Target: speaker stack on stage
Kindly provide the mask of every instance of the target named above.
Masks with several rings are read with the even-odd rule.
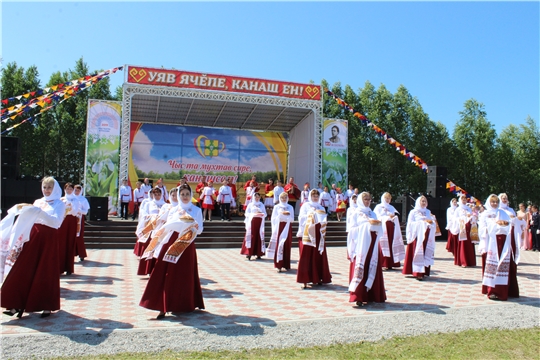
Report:
[[[90,207],[89,213],[89,217],[91,221],[108,221],[108,197],[98,197],[91,196],[87,197]]]
[[[19,178],[20,174],[20,142],[19,138],[15,137],[8,137],[2,136],[1,141],[1,173],[2,179],[15,179]]]
[[[428,207],[433,215],[436,216],[443,238],[446,238],[447,233],[445,229],[447,220],[446,217],[446,211],[449,206],[451,198],[447,196],[446,186],[447,178],[447,167],[431,166],[428,169],[427,189],[426,193],[432,197],[428,199]]]

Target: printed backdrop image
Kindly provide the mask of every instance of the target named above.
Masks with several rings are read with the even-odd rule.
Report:
[[[323,144],[322,170],[323,180],[323,186],[328,186],[329,190],[332,184],[336,184],[336,187],[341,188],[344,192],[348,187],[348,174],[347,172],[348,160],[347,156],[348,152],[348,126],[347,121],[336,119],[325,119],[323,123],[323,134],[322,138]]]
[[[214,182],[214,188],[218,190],[223,180],[230,177],[239,190],[239,197],[243,195],[242,185],[255,174],[259,183],[270,178],[283,180],[287,166],[288,134],[284,133],[195,127],[190,127],[132,122],[130,138],[129,179],[132,188],[137,180],[147,177],[155,184],[159,178],[163,178],[165,186],[169,189],[176,186],[180,179],[185,175],[193,190],[203,175]]]
[[[85,195],[89,196],[104,197],[109,197],[109,214],[117,214],[118,198],[119,154],[120,142],[121,102],[111,101],[94,100],[90,99],[88,106],[87,130],[86,149],[85,174]]]

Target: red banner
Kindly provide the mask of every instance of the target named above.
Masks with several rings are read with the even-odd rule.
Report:
[[[138,84],[175,87],[182,88],[188,88],[245,93],[293,98],[311,100],[321,100],[321,95],[320,86],[313,84],[304,84],[230,76],[191,72],[176,70],[171,70],[129,66],[127,73],[127,82]]]

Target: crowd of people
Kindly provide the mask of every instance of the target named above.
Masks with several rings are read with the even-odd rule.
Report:
[[[338,221],[345,219],[347,235],[346,259],[349,263],[349,301],[363,307],[372,302],[386,302],[384,271],[401,268],[402,273],[421,281],[430,276],[430,270],[434,263],[437,221],[428,208],[428,198],[419,195],[407,218],[404,242],[398,211],[391,205],[392,195],[385,192],[373,210],[371,193],[360,192],[351,185],[345,193],[335,186],[311,189],[307,182],[301,191],[292,178],[283,186],[280,180],[268,182],[264,187],[264,201],[260,193],[262,187],[254,176],[245,185],[246,199],[242,205],[237,205],[237,188],[228,178],[217,189],[203,178],[193,191],[184,178],[168,192],[161,178],[155,187],[150,186],[147,178],[132,191],[125,180],[119,192],[122,218],[127,219],[127,203],[135,201],[133,218],[138,218],[134,254],[139,258],[138,275],[150,276],[139,306],[159,312],[156,318],[163,319],[168,312],[176,313],[205,308],[198,271],[195,239],[203,230],[205,221],[211,221],[213,207],[219,206],[222,221],[230,221],[231,209],[242,208],[246,230],[240,253],[249,260],[265,257],[272,259],[278,273],[290,271],[294,216],[298,205],[298,230],[296,234],[299,250],[296,281],[304,289],[332,282],[325,242],[329,214],[335,213]],[[0,276],[3,280],[1,306],[5,308],[4,314],[21,317],[24,312],[42,311],[43,318],[60,309],[60,275],[74,273],[74,257],[79,256],[82,262],[86,256],[84,245],[84,216],[90,206],[81,194],[82,186],[68,183],[64,186],[65,196],[56,179],[49,177],[42,181],[43,197],[32,204],[19,204],[10,209],[2,224]],[[453,200],[447,212],[448,239],[446,249],[454,255],[454,264],[463,267],[476,267],[475,243],[482,258],[482,293],[492,300],[506,300],[510,297],[518,297],[517,270],[520,249],[538,251],[540,234],[538,208],[535,204],[528,209],[522,204],[517,214],[509,205],[507,194],[490,195],[483,206],[472,206],[465,195]],[[267,247],[264,224],[269,219],[271,231]]]

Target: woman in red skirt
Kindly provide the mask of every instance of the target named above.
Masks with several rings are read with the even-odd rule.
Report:
[[[279,203],[274,206],[271,219],[272,233],[268,247],[266,250],[266,256],[274,259],[274,266],[280,273],[284,268],[285,271],[290,270],[291,266],[290,260],[292,243],[292,223],[294,220],[294,210],[291,205],[288,204],[288,194],[284,192],[279,195]]]
[[[44,197],[35,201],[33,205],[27,204],[19,204],[8,210],[8,215],[1,222],[2,231],[0,266],[0,279],[4,279],[1,291],[1,306],[7,309],[4,314],[11,316],[16,314],[19,318],[25,312],[43,311],[40,317],[47,317],[54,311],[60,309],[60,275],[58,269],[58,229],[63,222],[66,206],[60,199],[62,191],[57,181],[51,177],[45,177],[42,182],[42,192]],[[18,219],[14,221],[18,214]]]
[[[480,239],[479,250],[482,255],[482,294],[486,294],[490,300],[506,300],[510,297],[519,297],[519,289],[517,281],[517,267],[514,259],[516,250],[514,241],[512,241],[511,230],[511,219],[506,212],[499,208],[500,199],[494,193],[488,197],[485,206],[486,210],[482,213],[479,223],[479,231]]]
[[[152,201],[151,199],[144,205],[144,200],[140,210],[139,223],[136,230],[137,240],[134,250],[134,254],[139,257],[143,255],[149,243],[149,239],[151,239],[152,233],[155,227],[158,216],[161,208],[165,203],[162,196],[162,192],[160,188],[156,186],[151,192]]]
[[[74,187],[72,183],[69,182],[64,185],[65,196],[60,199],[66,204],[66,215],[62,224],[58,231],[58,238],[59,242],[58,246],[59,252],[59,268],[60,274],[66,273],[66,275],[71,275],[74,271],[74,262],[76,238],[80,232],[79,225],[80,208],[81,206],[77,198],[74,193]]]
[[[179,313],[193,311],[197,308],[204,309],[204,304],[198,271],[197,256],[194,240],[203,230],[203,217],[200,209],[191,203],[192,196],[190,187],[186,184],[180,186],[178,191],[179,203],[169,220],[162,228],[165,244],[161,248],[156,264],[152,272],[140,302],[140,306],[149,309],[159,311],[157,319],[163,319],[167,312]]]
[[[454,212],[454,221],[457,223],[459,231],[458,235],[454,235],[457,242],[457,250],[454,256],[454,264],[463,267],[472,267],[476,266],[476,258],[474,245],[471,240],[471,229],[474,218],[472,210],[467,204],[467,198],[465,195],[461,195],[459,201],[459,207]]]
[[[303,284],[301,288],[306,289],[308,283],[316,284],[320,285],[331,282],[331,275],[328,262],[325,243],[325,239],[327,222],[327,215],[324,209],[319,203],[319,191],[315,189],[310,191],[309,201],[303,204],[300,210],[299,219],[300,224],[298,234],[299,240],[303,245],[298,264],[297,282]]]
[[[425,276],[430,276],[430,268],[433,264],[434,260],[435,244],[435,235],[436,225],[429,209],[427,209],[428,201],[425,196],[421,196],[416,199],[415,208],[409,213],[406,230],[407,245],[404,266],[402,273],[406,275],[411,274],[418,280],[423,280]]]
[[[255,193],[245,212],[245,221],[246,233],[241,250],[241,254],[246,256],[249,261],[253,255],[259,260],[265,253],[264,228],[264,220],[267,215],[264,204],[259,201],[261,197],[259,193]]]
[[[378,218],[382,223],[383,232],[380,239],[379,243],[381,250],[383,256],[381,260],[381,265],[383,270],[390,270],[401,266],[400,262],[404,260],[405,252],[399,219],[397,215],[399,213],[391,204],[392,195],[386,191],[381,197],[381,203],[374,208],[374,211]]]
[[[383,232],[381,221],[377,219],[377,215],[370,209],[371,195],[366,192],[362,192],[356,210],[352,213],[352,217],[347,246],[348,250],[348,257],[351,263],[349,277],[350,281],[349,290],[350,295],[349,302],[356,302],[357,306],[364,306],[371,302],[385,302],[386,298],[383,275],[381,266],[382,258],[382,253],[379,246],[379,240]]]

